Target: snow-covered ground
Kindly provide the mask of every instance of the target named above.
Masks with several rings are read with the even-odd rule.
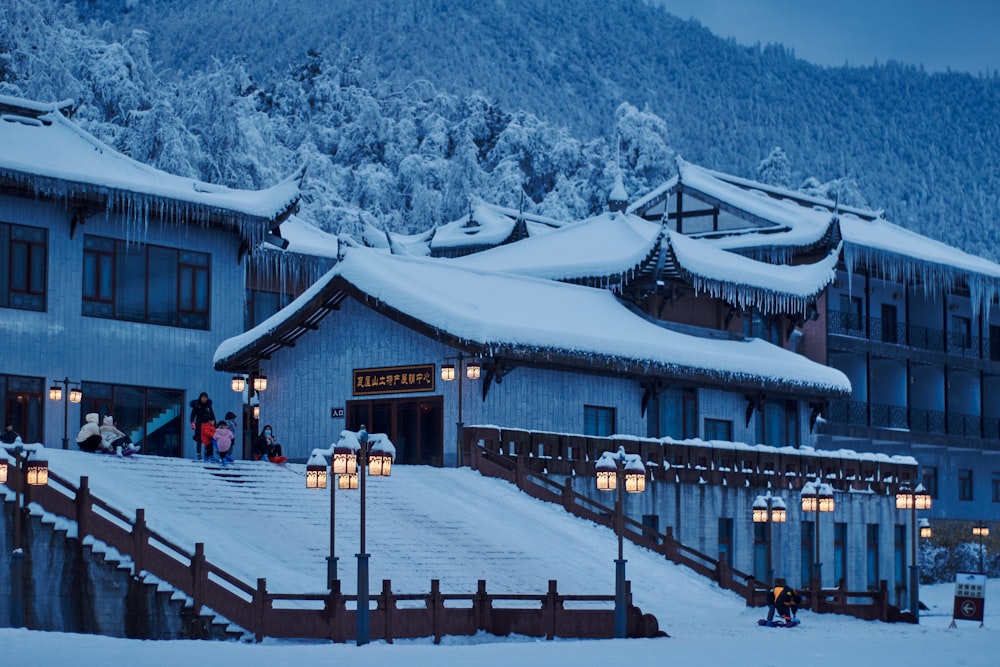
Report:
[[[678,665],[787,665],[873,667],[892,665],[996,665],[1000,660],[1000,580],[988,582],[985,628],[966,621],[949,630],[953,584],[923,587],[920,596],[930,607],[919,626],[865,622],[839,616],[802,613],[803,625],[789,630],[757,627],[760,609],[748,609],[740,598],[648,551],[625,544],[635,602],[646,612],[654,612],[669,639],[542,642],[525,638],[447,638],[440,647],[427,640],[376,642],[366,647],[268,640],[261,645],[190,641],[148,642],[10,629],[0,630],[2,664],[32,665],[101,664],[111,660],[140,665],[276,665],[317,660],[357,660],[366,665],[557,665],[658,664],[668,660]],[[375,589],[383,577],[392,579],[394,592],[428,592],[431,578],[441,579],[443,592],[471,592],[481,577],[493,592],[545,592],[547,579],[557,579],[561,593],[612,593],[616,540],[610,530],[572,517],[557,506],[534,501],[504,482],[486,479],[471,471],[398,465],[389,479],[368,479],[368,543]],[[48,449],[51,470],[72,480],[87,474],[93,492],[126,512],[142,507],[151,528],[190,550],[197,541],[206,542],[206,557],[248,582],[267,576],[269,589],[278,592],[321,592],[324,588],[329,530],[328,492],[306,490],[301,466],[280,467],[265,463],[237,463],[222,474],[191,461],[139,456],[129,460]],[[353,592],[358,541],[359,494],[345,491],[337,494],[337,547],[344,592]]]

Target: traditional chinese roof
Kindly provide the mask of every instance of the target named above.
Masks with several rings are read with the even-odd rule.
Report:
[[[567,224],[563,221],[527,213],[518,210],[477,202],[466,215],[454,221],[434,228],[427,242],[428,253],[434,256],[459,256],[537,236],[562,227]]]
[[[121,215],[127,224],[145,225],[151,217],[179,224],[198,224],[230,229],[240,234],[249,246],[255,245],[292,212],[299,199],[299,183],[303,175],[302,170],[275,186],[259,191],[233,189],[167,173],[131,159],[98,140],[64,115],[68,103],[46,104],[0,95],[0,188],[68,202],[77,210],[74,225],[97,213]]]
[[[844,374],[759,339],[744,339],[716,332],[699,335],[680,331],[630,310],[607,290],[464,267],[456,261],[388,255],[364,248],[345,248],[337,265],[289,306],[256,327],[219,345],[213,361],[218,370],[239,371],[254,367],[282,347],[311,332],[349,297],[420,333],[475,354],[519,365],[568,369],[645,378],[656,377],[725,387],[735,391],[766,391],[816,397],[847,396],[852,389]]]

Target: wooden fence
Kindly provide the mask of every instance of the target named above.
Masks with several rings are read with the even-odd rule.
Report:
[[[207,639],[211,616],[216,614],[254,635],[259,642],[263,637],[329,639],[341,643],[355,638],[357,595],[342,595],[338,580],[332,590],[319,594],[285,594],[268,591],[265,578],[258,579],[253,587],[206,559],[204,543],[196,543],[193,554],[148,527],[144,509],[137,509],[134,521],[90,492],[88,477],[81,477],[78,487],[50,469],[48,486],[26,487],[17,466],[10,466],[7,486],[25,491],[25,503],[38,503],[46,512],[77,522],[79,541],[89,535],[133,559],[135,576],[144,570],[191,597],[195,614],[188,636]],[[434,637],[436,642],[445,635],[471,635],[481,631],[497,635],[518,634],[548,638],[609,638],[614,636],[614,595],[566,595],[558,593],[555,579],[544,594],[487,594],[486,582],[480,579],[476,593],[441,593],[438,580],[432,580],[429,594],[393,594],[390,580],[384,580],[381,593],[369,597],[376,607],[370,611],[370,638],[390,642],[398,638]],[[627,632],[630,637],[662,636],[656,618],[634,607],[628,590]]]
[[[656,453],[655,443],[648,440],[630,440],[620,437],[606,438],[531,432],[493,427],[468,426],[463,429],[463,444],[472,468],[486,476],[504,479],[532,497],[561,505],[571,514],[614,529],[614,509],[575,492],[572,485],[574,477],[593,478],[595,462],[602,451],[616,451],[621,444],[627,451],[663,461],[672,453],[666,446]],[[666,558],[716,582],[723,588],[735,592],[745,599],[748,606],[767,606],[769,589],[751,575],[730,567],[725,559],[709,556],[676,540],[670,526],[662,533],[625,515],[622,525],[623,536],[636,544],[661,554]],[[832,589],[822,589],[814,585],[803,590],[803,606],[817,613],[838,613],[865,619],[891,622],[914,620],[889,603],[888,583],[883,579],[877,591],[847,591],[843,585]],[[654,464],[648,469],[661,471],[652,478],[685,484],[685,479],[677,474],[665,475],[662,467]],[[887,476],[903,474],[901,468],[895,464],[883,473]],[[565,484],[552,480],[547,474],[569,475]],[[742,474],[764,475],[763,469],[755,468]],[[840,486],[848,489],[853,482],[845,478]]]

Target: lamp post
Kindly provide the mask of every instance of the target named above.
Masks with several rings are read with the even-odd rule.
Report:
[[[64,404],[64,428],[62,442],[62,449],[68,450],[68,406],[70,402],[79,404],[82,400],[82,392],[79,386],[81,383],[76,381],[72,381],[67,377],[63,380],[54,380],[53,385],[49,389],[49,399],[55,401],[59,401],[63,399],[64,387],[66,391],[68,400]]]
[[[822,570],[820,542],[820,512],[834,512],[835,504],[832,485],[816,481],[807,482],[803,487],[801,493],[801,505],[803,513],[813,512],[815,516],[815,557],[813,573],[813,578],[816,582],[816,591],[822,587]]]
[[[627,630],[627,614],[625,589],[626,575],[626,561],[623,556],[624,504],[624,492],[640,493],[645,491],[646,481],[646,471],[640,455],[634,454],[627,454],[623,446],[619,446],[618,452],[603,452],[595,465],[596,486],[599,491],[617,491],[615,510],[615,525],[618,541],[618,556],[616,562],[614,629],[615,638],[626,638]]]
[[[254,394],[266,390],[268,384],[267,377],[258,371],[251,372],[245,376],[241,374],[234,375],[231,380],[231,387],[233,391],[242,394],[246,391],[246,402],[240,401],[243,405],[243,460],[250,460],[252,448],[251,443],[257,432],[256,423],[259,416],[259,406],[251,406],[251,401]]]
[[[782,523],[786,521],[786,506],[784,501],[781,497],[773,496],[769,492],[763,496],[758,495],[755,499],[752,508],[752,519],[754,523],[767,523],[766,548],[766,575],[768,590],[774,586],[774,577],[772,549],[773,523]]]
[[[29,486],[45,486],[48,480],[48,463],[41,451],[42,447],[38,445],[26,445],[17,443],[13,445],[4,445],[4,448],[14,456],[13,464],[18,467],[19,477],[15,491],[15,502],[13,551],[11,558],[11,601],[10,618],[12,627],[23,627],[24,593],[24,551],[22,540],[24,510],[22,500],[26,496]],[[7,483],[9,464],[5,457],[0,463],[0,474],[3,482]]]
[[[360,489],[360,547],[358,555],[357,584],[356,637],[357,645],[368,644],[370,637],[369,582],[368,554],[366,550],[366,516],[365,467],[371,476],[390,476],[396,448],[384,438],[379,438],[369,446],[370,438],[363,424],[358,432],[343,430],[339,441],[332,448],[331,472],[337,479],[337,487],[342,490]],[[327,463],[323,452],[331,450],[314,450],[307,464],[306,479],[307,488],[327,488]],[[335,554],[335,492],[331,483],[330,522],[330,554],[327,559],[328,563],[327,579],[330,589],[337,578],[337,558]]]
[[[449,360],[455,360],[456,364],[449,363],[441,365],[441,380],[448,382],[458,379],[458,396],[456,429],[457,435],[457,467],[461,467],[463,463],[463,431],[464,427],[463,418],[463,376],[470,380],[478,380],[481,375],[481,364],[473,360],[466,363],[463,371],[463,360],[467,358],[460,352],[455,356],[445,358]]]
[[[919,520],[919,534],[920,538],[924,539],[928,539],[932,537],[932,528],[930,524],[928,519],[923,518]]]
[[[907,483],[903,483],[896,492],[896,509],[910,509],[911,539],[911,550],[909,603],[911,612],[919,623],[919,564],[917,558],[917,527],[916,510],[931,509],[931,497],[921,483],[914,488]]]
[[[980,520],[974,524],[972,529],[973,535],[979,537],[979,573],[984,575],[984,549],[983,538],[989,535],[989,526]]]

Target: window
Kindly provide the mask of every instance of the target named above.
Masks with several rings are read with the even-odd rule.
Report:
[[[898,343],[898,326],[897,309],[895,305],[887,304],[881,304],[881,341],[887,343],[893,344]]]
[[[866,548],[867,580],[867,590],[873,591],[879,589],[880,574],[879,561],[879,524],[867,524]]]
[[[931,466],[923,466],[922,471],[922,484],[930,495],[932,499],[938,499],[938,472],[937,467]]]
[[[760,338],[776,345],[782,345],[782,336],[781,321],[778,316],[769,315],[765,316],[755,308],[749,315],[744,318],[744,335],[748,337]]]
[[[720,560],[724,562],[731,567],[733,563],[733,556],[732,552],[734,524],[733,519],[729,518],[719,518],[718,523],[718,546],[717,550]]]
[[[728,442],[732,442],[732,420],[704,419],[704,428],[705,432],[704,437],[707,440],[715,440]]]
[[[0,375],[0,432],[10,423],[21,436],[24,443],[42,442],[43,438],[42,402],[44,386],[44,378]]]
[[[777,447],[784,446],[798,446],[800,439],[798,411],[798,403],[793,400],[768,400],[764,402],[762,414],[757,415],[757,442]]]
[[[47,241],[47,229],[0,222],[0,307],[36,311],[46,311]]]
[[[1000,472],[993,472],[992,475],[991,485],[992,493],[992,503],[1000,503]]]
[[[989,326],[990,348],[990,359],[993,361],[1000,361],[1000,326],[992,325]]]
[[[961,501],[973,501],[973,469],[959,469],[958,474],[958,499]]]
[[[611,436],[615,431],[615,408],[595,406],[584,406],[584,434],[596,436]]]
[[[864,329],[862,313],[862,301],[860,297],[856,297],[845,294],[840,294],[840,310],[844,332],[849,335],[856,336],[864,336]]]
[[[669,437],[677,439],[686,439],[698,437],[698,397],[696,388],[671,388],[661,391],[656,400],[655,409],[650,411],[650,419],[655,419],[652,425],[648,425],[647,431],[651,437]]]
[[[766,523],[753,523],[754,547],[754,564],[753,575],[757,580],[769,583],[767,565],[767,527],[772,524]]]
[[[83,399],[81,405],[81,414],[95,412],[102,416],[112,415],[118,428],[129,436],[133,442],[141,445],[143,454],[183,457],[185,444],[190,438],[185,411],[184,393],[180,391],[88,382],[82,382]]]
[[[906,580],[907,563],[906,558],[906,524],[896,524],[893,526],[894,544],[893,552],[894,564],[894,589],[896,596],[896,604],[902,607],[904,604],[902,599],[905,594],[907,585]]]
[[[949,338],[950,346],[954,348],[967,349],[971,347],[971,322],[970,318],[956,315],[951,316],[951,327],[949,333]]]
[[[810,584],[814,576],[813,562],[815,531],[815,524],[810,521],[803,521],[801,525],[800,556],[800,586],[804,587]]]
[[[847,547],[848,535],[846,522],[836,522],[834,525],[834,582],[838,587],[842,582],[846,584],[845,578],[848,571],[847,564]]]
[[[208,330],[210,309],[210,254],[149,245],[130,244],[120,240],[87,235],[84,240],[83,285],[83,315],[88,316]]]
[[[293,295],[262,290],[248,289],[247,292],[244,328],[248,330],[259,324],[288,304],[294,299]]]

